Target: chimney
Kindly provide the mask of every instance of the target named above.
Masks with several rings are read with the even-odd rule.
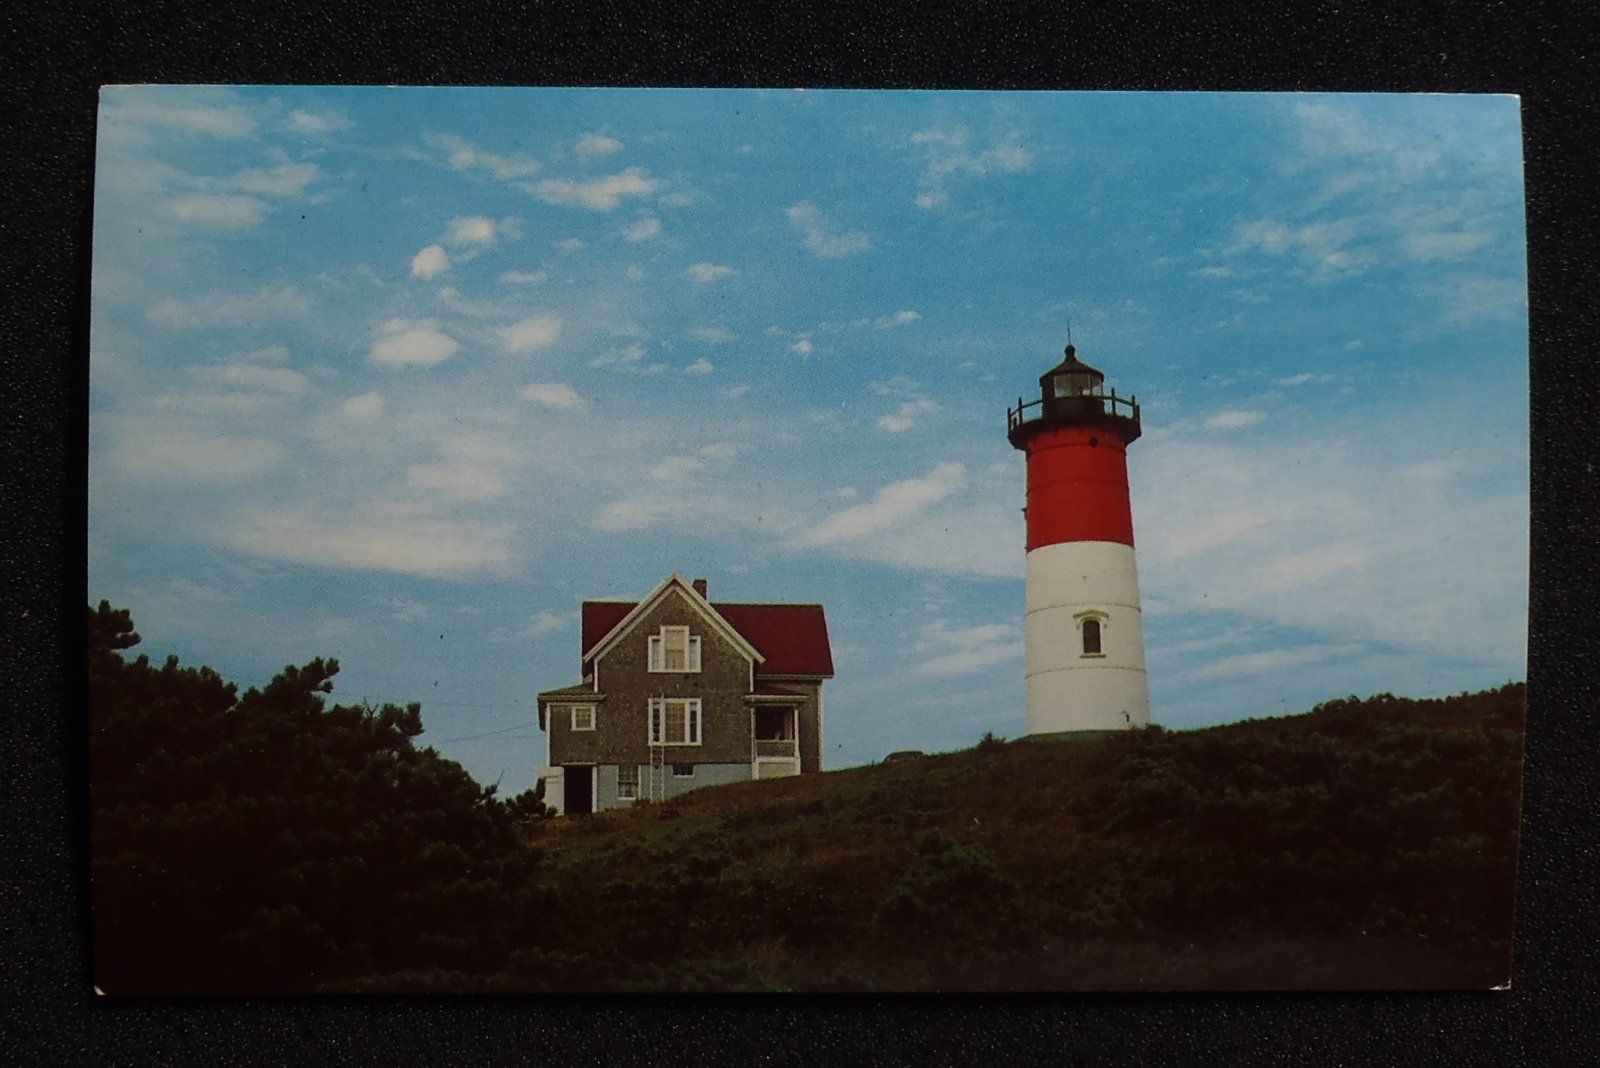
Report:
[[[708,584],[706,578],[695,578],[692,583],[693,588],[703,599],[708,598]]]

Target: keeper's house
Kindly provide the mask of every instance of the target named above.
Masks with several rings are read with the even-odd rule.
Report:
[[[662,800],[705,785],[821,771],[823,744],[822,682],[834,674],[825,618],[821,604],[709,603],[705,581],[673,574],[640,602],[595,601],[582,604],[582,683],[538,694],[539,720],[547,740],[547,765],[541,773],[545,802],[562,813],[587,813],[625,805],[642,798]]]

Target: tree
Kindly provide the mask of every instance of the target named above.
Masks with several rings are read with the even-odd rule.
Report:
[[[93,892],[97,983],[110,992],[303,991],[347,986],[366,976],[453,972],[487,974],[508,959],[506,887],[530,861],[517,832],[531,805],[503,803],[453,762],[413,742],[422,731],[420,705],[328,705],[338,662],[321,659],[283,669],[268,685],[243,693],[208,668],[182,668],[174,656],[157,668],[144,656],[123,656],[140,641],[128,612],[102,604],[89,612],[89,692]]]

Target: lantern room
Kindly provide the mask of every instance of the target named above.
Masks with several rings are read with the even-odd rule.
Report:
[[[1109,393],[1104,389],[1105,373],[1077,359],[1076,348],[1070,344],[1065,349],[1064,360],[1040,377],[1040,398],[1028,403],[1019,398],[1015,409],[1008,409],[1008,436],[1014,447],[1025,451],[1028,441],[1042,430],[1066,426],[1089,426],[1100,427],[1119,436],[1126,445],[1140,436],[1140,413],[1136,397],[1120,397],[1113,388]]]

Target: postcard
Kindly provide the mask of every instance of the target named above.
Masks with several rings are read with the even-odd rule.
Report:
[[[90,362],[88,701],[94,982],[103,994],[431,992],[1491,989],[1510,984],[1525,702],[1529,488],[1527,279],[1519,101],[1503,96],[143,85],[102,90],[96,164]]]

